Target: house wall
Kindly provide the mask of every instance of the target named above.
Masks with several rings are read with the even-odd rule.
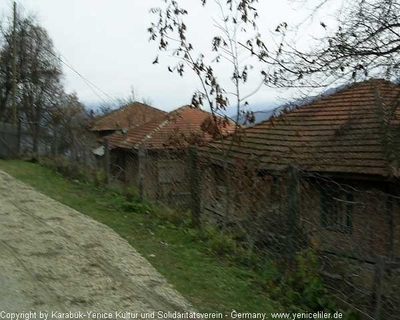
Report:
[[[386,196],[378,190],[370,189],[365,185],[359,184],[355,187],[360,191],[348,190],[338,190],[346,193],[350,191],[352,195],[351,224],[351,230],[345,232],[337,230],[333,230],[323,226],[321,222],[322,216],[322,207],[321,188],[325,189],[328,194],[331,192],[331,196],[336,196],[336,189],[343,189],[336,184],[322,182],[315,180],[310,180],[302,183],[300,199],[301,224],[304,231],[312,241],[317,248],[327,251],[337,253],[368,259],[372,259],[377,255],[386,255],[386,233],[387,225],[385,220],[386,200]],[[329,212],[331,215],[335,212]]]
[[[203,163],[201,171],[202,183],[202,207],[203,218],[219,225],[240,237],[244,237],[246,242],[256,248],[269,248],[273,247],[279,250],[284,250],[289,227],[287,212],[287,202],[284,201],[286,190],[284,179],[263,172],[249,171],[242,166],[233,168],[223,168],[215,164]]]
[[[348,180],[324,180],[313,178],[303,178],[300,183],[299,212],[298,219],[303,232],[315,247],[325,251],[372,260],[378,255],[400,258],[400,201],[388,194],[398,194],[399,190],[395,189],[388,183]],[[285,175],[277,176],[254,170],[247,171],[242,167],[237,167],[226,173],[221,167],[208,164],[201,167],[202,212],[204,216],[224,225],[237,224],[251,236],[253,243],[262,243],[270,236],[276,235],[286,237],[293,222],[289,221],[288,210],[287,182]],[[187,205],[190,201],[190,175],[187,154],[163,150],[146,150],[143,185],[145,196],[149,199],[166,203]],[[323,199],[320,190],[324,190],[329,197],[339,198],[338,204],[342,211],[347,209],[348,203],[351,203],[351,230],[333,230],[322,224]],[[139,158],[136,151],[122,150],[111,154],[111,161],[115,168],[122,167],[124,174],[123,179],[133,186],[138,187]],[[351,193],[351,201],[340,195]]]
[[[221,177],[217,178],[209,177],[203,188],[207,195],[207,200],[204,205],[210,207],[214,206],[219,207],[220,215],[233,215],[236,219],[241,220],[247,219],[249,215],[260,215],[277,206],[282,210],[282,203],[281,198],[284,194],[282,179],[271,175],[267,175],[260,177],[247,175],[243,172],[237,171],[234,173],[228,172],[224,181],[224,172],[219,168],[214,170]],[[223,207],[219,205],[221,201],[225,203]]]
[[[122,149],[114,149],[110,151],[110,172],[113,177],[118,181],[125,182],[126,159],[129,157],[129,153]],[[104,161],[103,157],[101,161]]]
[[[143,160],[143,189],[145,197],[152,200],[186,205],[190,200],[190,189],[188,171],[188,164],[186,154],[178,151],[158,150],[153,150],[145,150]],[[124,181],[135,188],[139,188],[139,152],[135,150],[114,149],[111,153],[111,167],[115,168],[113,173],[117,174],[119,167],[124,172],[123,177],[119,180]]]
[[[138,187],[138,183],[139,179],[138,177],[139,169],[139,161],[138,154],[136,150],[131,150],[124,153],[124,166],[125,176],[124,178],[127,184],[131,186]]]
[[[150,199],[154,199],[166,203],[182,206],[187,206],[190,201],[189,165],[187,155],[186,153],[178,150],[149,150],[147,153],[145,167],[145,179],[144,188],[146,196]]]
[[[312,245],[321,250],[350,256],[373,261],[377,255],[400,258],[400,212],[399,201],[388,195],[400,193],[391,189],[389,183],[385,183],[351,180],[327,180],[303,178],[300,183],[299,188],[300,194],[298,206],[298,219],[303,232]],[[239,222],[253,237],[256,242],[261,242],[264,236],[273,233],[278,233],[282,236],[287,236],[291,223],[288,216],[288,205],[286,176],[277,177],[259,172],[255,175],[249,175],[237,168],[235,173],[229,171],[227,183],[221,178],[224,174],[222,168],[208,164],[203,166],[202,173],[202,211],[206,217],[221,224]],[[333,197],[338,204],[338,210],[345,213],[343,224],[347,225],[347,211],[351,203],[350,223],[352,228],[334,229],[323,225],[322,218],[323,198],[320,193],[324,190],[328,197]],[[331,217],[335,214],[335,210],[330,210]]]
[[[304,230],[317,240],[317,244],[324,250],[348,255],[365,259],[374,260],[376,256],[382,256],[400,258],[400,218],[400,209],[397,200],[392,195],[394,190],[390,190],[390,185],[377,183],[357,181],[338,181],[340,185],[353,187],[350,191],[353,197],[352,224],[351,233],[345,233],[326,229],[321,226],[321,203],[320,188],[323,187],[333,190],[339,186],[335,184],[333,185],[317,183],[315,182],[307,182],[308,187],[301,191],[301,215],[303,219],[302,223]]]

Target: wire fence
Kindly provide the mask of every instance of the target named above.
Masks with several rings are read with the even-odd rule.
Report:
[[[9,158],[14,156],[19,153],[18,147],[19,149],[19,130],[18,126],[13,125],[9,123],[0,122],[0,158]]]
[[[223,233],[228,234],[252,252],[274,258],[292,259],[300,250],[311,248],[318,253],[320,274],[338,305],[356,310],[363,317],[371,319],[400,319],[400,212],[398,190],[396,183],[355,180],[348,178],[335,178],[300,170],[293,165],[280,172],[267,171],[252,161],[219,162],[195,147],[159,150],[141,147],[137,149],[125,149],[117,148],[110,150],[110,175],[117,179],[138,189],[141,196],[163,204],[183,207],[191,211],[194,225],[210,223],[218,226]]]
[[[255,161],[223,161],[213,158],[204,148],[190,147],[154,149],[150,146],[131,148],[113,147],[106,138],[102,145],[94,144],[94,138],[61,129],[42,139],[38,148],[42,157],[53,159],[53,166],[76,179],[90,179],[100,185],[115,184],[135,191],[141,200],[146,199],[159,204],[191,212],[193,225],[200,228],[207,223],[218,226],[220,232],[229,236],[250,252],[277,260],[292,261],[298,252],[310,248],[318,254],[318,271],[335,302],[343,308],[352,308],[364,319],[400,319],[400,204],[399,189],[395,182],[359,180],[348,177],[335,177],[304,171],[293,165],[279,171],[268,171]],[[33,152],[33,141],[22,123],[19,149],[21,154]]]

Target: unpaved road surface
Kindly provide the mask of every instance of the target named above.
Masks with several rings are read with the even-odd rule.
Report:
[[[47,197],[0,171],[0,312],[59,311],[64,313],[77,311],[112,312],[150,313],[154,311],[185,311],[192,310],[191,306],[175,291],[166,282],[160,274],[124,240],[109,228],[89,218],[78,212]]]

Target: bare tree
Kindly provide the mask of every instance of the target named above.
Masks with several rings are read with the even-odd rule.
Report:
[[[41,123],[45,114],[54,104],[54,97],[53,93],[61,86],[61,78],[62,74],[59,60],[54,52],[52,42],[46,31],[35,22],[32,17],[24,18],[18,20],[16,33],[17,71],[17,100],[19,107],[19,114],[26,119],[26,126],[32,136],[33,150],[36,155],[39,147],[39,138],[41,134]],[[12,78],[11,70],[12,44],[12,28],[10,24],[2,28],[3,46],[0,53],[2,59],[0,89],[1,113],[4,114],[10,109],[10,91]]]
[[[62,91],[59,94],[57,103],[51,111],[47,120],[47,124],[51,131],[50,137],[52,140],[53,153],[57,155],[60,154],[64,154],[72,148],[74,141],[79,140],[82,145],[90,145],[93,139],[88,131],[88,127],[90,119],[90,112],[87,111],[85,107],[79,100],[78,96],[74,93],[68,94]]]
[[[256,8],[257,0],[239,0],[231,1],[215,0],[213,4],[216,10],[216,15],[214,19],[215,35],[210,35],[212,51],[211,55],[197,50],[191,39],[187,35],[188,27],[184,20],[189,12],[179,5],[178,1],[166,0],[164,7],[154,8],[151,12],[157,16],[156,21],[149,26],[150,40],[158,42],[159,51],[171,51],[178,60],[177,65],[168,67],[169,71],[184,76],[186,69],[192,70],[199,80],[200,89],[194,92],[191,104],[196,107],[206,106],[210,109],[213,115],[223,115],[228,106],[235,106],[237,118],[233,119],[236,123],[240,115],[246,114],[249,121],[255,117],[251,112],[247,111],[248,99],[265,84],[271,86],[280,86],[279,75],[271,70],[267,71],[265,66],[260,69],[254,69],[254,64],[242,62],[251,54],[242,48],[259,47],[257,61],[261,57],[267,61],[275,61],[280,54],[278,46],[271,49],[268,55],[262,55],[262,50],[267,51],[258,31],[257,24],[258,13]],[[230,68],[231,83],[223,83],[222,76],[217,74],[215,65],[221,62],[227,63]],[[256,87],[244,93],[245,86],[248,82],[251,73],[255,73],[259,83]],[[215,123],[217,128],[224,127],[223,123]],[[202,5],[206,6],[206,1],[202,0]],[[158,63],[158,56],[153,63]],[[233,90],[229,89],[233,82]]]
[[[284,73],[286,78],[304,85],[311,83],[323,87],[339,81],[343,83],[370,77],[380,77],[397,81],[400,77],[400,4],[398,0],[360,0],[356,1],[342,0],[325,0],[315,8],[310,17],[316,18],[319,12],[326,10],[332,5],[340,3],[339,8],[334,14],[335,20],[332,25],[324,21],[320,21],[320,26],[324,31],[323,35],[315,39],[310,47],[302,50],[298,49],[295,42],[284,41],[281,58],[275,61],[275,65]],[[262,59],[263,51],[253,52]],[[284,34],[288,30],[279,30]],[[248,51],[253,49],[247,46]]]
[[[132,104],[136,102],[140,102],[148,105],[152,105],[152,100],[149,98],[140,97],[137,93],[133,84],[130,88],[130,93],[126,96],[116,98],[115,101],[101,104],[97,109],[96,116],[102,116],[106,115],[111,112],[118,109]]]
[[[65,93],[62,81],[63,76],[60,59],[46,30],[38,24],[32,16],[18,16],[15,35],[17,72],[16,76],[17,86],[17,96],[18,114],[23,120],[23,129],[26,143],[30,143],[34,158],[37,158],[40,153],[41,149],[47,149],[48,143],[52,142],[55,126],[71,118],[70,111],[60,113],[61,109],[72,110],[71,104],[80,105],[78,98],[75,94],[69,95]],[[1,26],[0,69],[0,118],[4,118],[10,113],[11,105],[12,71],[12,39],[13,33],[11,20]],[[80,110],[81,115],[86,113]]]

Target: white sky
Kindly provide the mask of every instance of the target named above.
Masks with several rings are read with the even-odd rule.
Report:
[[[150,100],[155,107],[166,110],[172,110],[190,102],[192,94],[200,85],[197,79],[191,74],[181,78],[176,74],[168,73],[167,66],[177,61],[164,54],[160,55],[160,64],[152,66],[152,62],[157,55],[157,43],[148,41],[149,36],[147,29],[155,18],[149,12],[150,8],[162,5],[162,0],[51,0],[17,0],[19,9],[36,15],[40,23],[48,32],[54,43],[56,50],[81,74],[114,99],[128,96],[133,85],[137,97]],[[214,13],[212,6],[204,10],[200,5],[200,0],[182,0],[180,4],[189,11],[188,27],[194,46],[206,51],[210,48],[210,41],[215,32],[211,18]],[[299,22],[306,13],[300,4],[293,1],[289,4],[284,0],[267,1],[260,0],[259,9],[260,20],[258,21],[262,34],[266,34],[280,22]],[[81,101],[85,103],[100,103],[104,100],[111,100],[101,92],[95,89],[97,96],[83,80],[64,65],[65,85],[68,92],[76,91]],[[264,87],[249,101],[254,104],[270,106],[282,93]],[[3,19],[11,14],[12,0],[0,0],[0,12]],[[230,69],[221,64],[218,69],[220,77],[225,81],[229,78]],[[258,77],[254,76],[248,87],[249,92],[258,84]]]

